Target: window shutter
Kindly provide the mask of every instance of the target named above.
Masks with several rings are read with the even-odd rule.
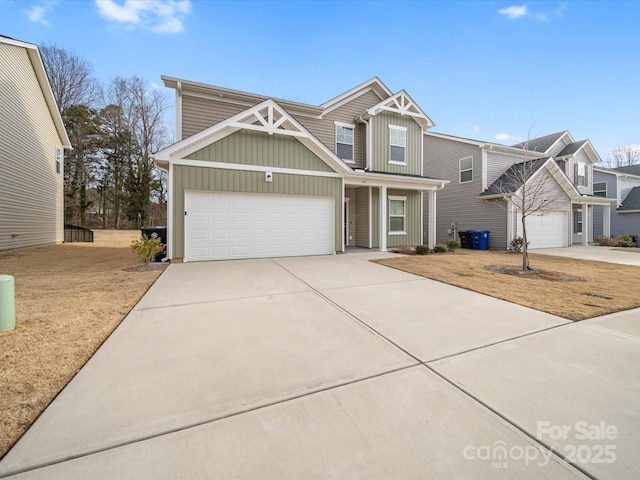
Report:
[[[573,179],[574,185],[578,186],[578,164],[576,163],[575,162],[573,166],[574,172]]]

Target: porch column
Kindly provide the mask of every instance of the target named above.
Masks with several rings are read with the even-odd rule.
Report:
[[[380,226],[380,251],[387,251],[387,191],[387,187],[382,186],[380,189],[380,220],[379,224]]]
[[[429,191],[428,214],[428,245],[430,249],[434,248],[436,241],[436,191]]]
[[[601,207],[603,208],[603,236],[609,237],[611,235],[610,224],[610,219],[611,205]]]
[[[589,213],[589,204],[583,204],[582,207],[583,212],[582,225],[582,245],[588,245],[591,221]]]

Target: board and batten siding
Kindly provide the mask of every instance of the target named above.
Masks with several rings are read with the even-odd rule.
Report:
[[[185,192],[191,190],[229,192],[320,196],[331,197],[335,198],[335,249],[339,252],[342,248],[342,227],[341,223],[343,202],[342,193],[342,179],[335,177],[321,177],[305,175],[274,173],[272,182],[266,182],[264,172],[260,171],[246,171],[201,167],[173,165],[173,226],[171,234],[174,258],[184,258]]]
[[[329,172],[333,171],[328,165],[293,137],[282,135],[268,135],[267,133],[244,130],[240,130],[187,156],[186,159],[216,162],[252,165]]]
[[[345,243],[346,246],[356,246],[357,231],[356,212],[356,189],[347,187],[345,190],[345,201],[347,204],[347,216],[348,222]]]
[[[27,52],[23,47],[0,43],[0,172],[0,250],[22,248],[64,242],[63,171],[64,164],[62,143]],[[56,148],[60,149],[60,173],[56,173]]]
[[[372,140],[371,151],[371,171],[378,172],[411,175],[422,175],[422,127],[410,116],[386,111],[378,114],[370,119]],[[393,125],[407,128],[405,153],[406,165],[390,164],[390,140],[389,125]]]
[[[402,235],[387,235],[387,247],[395,247],[403,245],[417,245],[422,243],[421,218],[422,202],[422,197],[420,193],[415,191],[388,189],[387,196],[395,196],[406,197],[405,208],[405,220],[406,234]],[[389,215],[387,215],[387,226],[386,231],[389,232]],[[387,213],[390,211],[387,203]]]
[[[369,246],[369,217],[370,187],[361,187],[356,189],[356,205],[356,246],[368,248]]]
[[[436,240],[440,242],[460,239],[447,232],[454,223],[458,232],[466,230],[490,230],[489,248],[504,249],[507,245],[507,216],[505,201],[488,201],[478,198],[482,190],[482,151],[477,145],[431,136],[427,134],[424,138],[424,171],[427,176],[451,181],[446,187],[437,193]],[[473,156],[473,181],[465,183],[459,183],[459,159]],[[424,195],[424,225],[429,225],[428,210],[428,195]]]

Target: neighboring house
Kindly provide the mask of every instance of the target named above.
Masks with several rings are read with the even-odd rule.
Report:
[[[611,205],[610,212],[611,223],[610,234],[615,236],[623,234],[640,236],[640,164],[610,169],[594,168],[594,195],[616,198],[616,202]],[[594,236],[598,236],[607,234],[598,227],[598,217],[594,217]]]
[[[429,132],[424,135],[425,168],[431,175],[451,182],[439,195],[436,228],[437,241],[456,239],[461,230],[490,230],[489,247],[497,249],[506,249],[514,237],[522,236],[521,216],[517,200],[522,191],[521,186],[512,180],[525,171],[530,176],[527,184],[541,184],[540,201],[551,200],[549,206],[527,217],[527,236],[531,248],[565,247],[575,243],[586,244],[593,239],[593,211],[599,209],[608,212],[609,206],[614,200],[593,195],[593,166],[600,158],[589,140],[575,141],[568,131],[564,131],[510,146]],[[606,212],[601,218],[602,229],[608,232],[609,218]],[[428,212],[425,221],[429,221]]]
[[[63,242],[64,238],[63,183],[64,149],[71,146],[48,80],[37,46],[0,35],[0,170],[0,251]]]
[[[385,250],[390,247],[435,242],[435,216],[436,194],[448,182],[425,176],[423,158],[423,135],[434,124],[404,90],[394,94],[378,79],[374,78],[319,106],[310,105],[163,76],[164,85],[176,90],[176,127],[178,142],[154,155],[155,165],[168,172],[168,258],[189,261],[327,254],[343,251],[350,246]],[[430,211],[431,224],[423,224],[423,208]]]

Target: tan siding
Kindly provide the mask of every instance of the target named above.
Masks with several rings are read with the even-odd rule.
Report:
[[[380,188],[371,188],[371,217],[372,239],[372,248],[380,248],[380,223],[379,219],[380,215]]]
[[[295,138],[282,135],[269,135],[265,133],[241,130],[188,156],[187,159],[228,163],[243,164],[328,172],[333,170],[318,157],[310,151]]]
[[[231,117],[251,107],[249,106],[236,105],[226,102],[219,101],[187,95],[182,96],[182,139],[189,137],[207,128]]]
[[[369,189],[367,186],[356,189],[356,246],[361,247],[369,247]]]
[[[421,219],[422,208],[421,201],[421,197],[420,193],[413,191],[389,189],[387,192],[388,196],[402,196],[406,197],[406,209],[405,213],[406,231],[406,235],[388,235],[387,242],[388,247],[394,247],[402,245],[415,245],[422,244]],[[387,217],[387,232],[388,230],[389,220]],[[389,212],[388,206],[386,211]]]
[[[0,43],[0,172],[0,250],[19,248],[63,242],[63,178],[62,169],[64,165],[61,143],[27,52],[24,48]],[[55,147],[61,149],[61,173],[56,174]],[[19,235],[11,239],[12,233]]]
[[[345,188],[345,201],[347,203],[348,215],[348,227],[347,231],[348,235],[345,239],[345,244],[348,246],[355,246],[356,244],[357,227],[356,218],[356,205],[357,201],[356,196],[356,188]],[[348,203],[346,199],[349,199]]]
[[[335,198],[336,239],[335,237],[336,252],[342,249],[342,244],[342,182],[340,178],[307,176],[275,173],[272,182],[264,182],[264,172],[243,171],[201,167],[181,166],[177,165],[173,167],[174,176],[173,189],[173,231],[170,238],[173,243],[173,258],[184,258],[184,212],[185,190],[201,190],[231,192],[262,193],[320,196],[329,196]]]
[[[371,167],[373,171],[412,175],[421,175],[422,171],[422,138],[423,136],[421,127],[408,115],[403,116],[392,112],[383,112],[374,117],[370,120],[372,127],[371,131],[372,139],[372,152]],[[406,166],[389,164],[390,151],[389,134],[389,125],[395,125],[407,128],[406,147],[405,157],[407,164]]]

